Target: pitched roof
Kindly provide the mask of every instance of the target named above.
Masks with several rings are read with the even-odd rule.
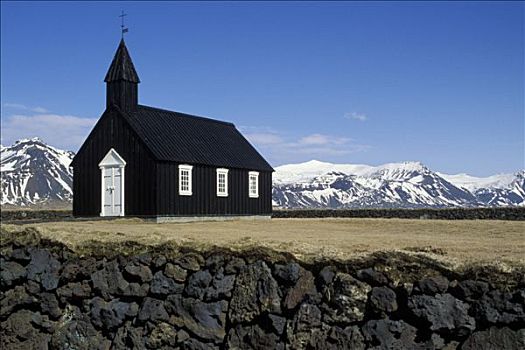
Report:
[[[139,78],[125,44],[124,39],[121,39],[119,46],[116,52],[109,69],[104,80],[105,82],[109,82],[122,80],[131,82],[136,83],[140,83]]]
[[[249,142],[243,136],[232,123],[140,105],[132,111],[121,112],[125,118],[157,159],[164,161],[173,161],[181,163],[197,164],[265,171],[273,171],[273,169]]]

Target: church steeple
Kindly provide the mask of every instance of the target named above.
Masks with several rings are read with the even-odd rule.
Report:
[[[119,46],[104,80],[107,85],[106,105],[108,108],[112,105],[116,105],[123,110],[132,110],[138,105],[138,85],[140,81],[128,51],[125,44],[124,39],[121,39]]]

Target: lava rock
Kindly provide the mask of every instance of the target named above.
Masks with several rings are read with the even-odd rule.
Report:
[[[235,281],[235,275],[224,275],[221,268],[214,276],[210,286],[206,290],[204,298],[206,301],[210,301],[215,300],[227,298],[227,299],[231,298],[231,293],[233,289]]]
[[[98,327],[103,327],[109,330],[116,328],[122,325],[127,317],[133,317],[137,315],[138,311],[138,306],[135,302],[131,303],[122,302],[117,299],[107,302],[103,299],[99,297],[95,297],[90,302],[90,316],[93,324]]]
[[[278,338],[275,334],[265,331],[257,325],[244,326],[242,325],[238,325],[229,331],[226,342],[226,349],[265,349],[272,350],[279,349],[279,342]],[[280,348],[283,348],[282,343]]]
[[[224,266],[227,259],[224,255],[220,254],[213,254],[206,259],[205,264],[206,268],[213,274],[215,274],[221,270],[222,270]]]
[[[31,259],[30,253],[29,253],[27,248],[16,248],[12,250],[11,255],[11,260],[22,263],[22,264],[26,265]]]
[[[268,314],[269,323],[273,329],[278,335],[282,335],[284,331],[286,324],[286,318],[285,318],[281,316],[272,314]]]
[[[237,257],[232,257],[226,264],[224,270],[225,274],[236,274],[240,272],[242,268],[242,267],[246,265],[245,261],[241,258]]]
[[[333,266],[325,266],[319,273],[317,280],[320,286],[322,287],[326,285],[330,285],[332,283],[337,271],[337,269]]]
[[[280,290],[278,284],[273,278],[270,270],[262,260],[257,262],[243,267],[236,279],[230,304],[229,319],[232,323],[249,322],[259,315],[264,312],[268,312],[280,314],[281,310],[280,306],[281,302]]]
[[[39,303],[39,300],[35,296],[28,294],[23,286],[16,286],[15,288],[7,290],[5,293],[2,293],[2,297],[0,301],[0,317],[6,317],[12,313],[16,309],[21,307],[25,307],[30,305]]]
[[[373,287],[369,299],[369,305],[372,311],[376,314],[382,315],[394,312],[398,309],[398,306],[395,292],[391,289],[387,287]]]
[[[166,302],[167,309],[172,316],[170,319],[170,323],[174,324],[178,327],[183,327],[202,339],[217,343],[221,343],[225,337],[226,313],[229,304],[225,301],[221,301],[210,303],[205,303],[197,299],[189,298],[184,298],[179,294],[168,296]]]
[[[368,321],[362,328],[364,337],[367,342],[372,345],[367,349],[372,349],[376,350],[383,349],[409,349],[416,348],[415,341],[417,329],[403,321],[395,321],[386,319]]]
[[[187,275],[187,271],[185,270],[181,267],[180,266],[169,263],[167,263],[164,270],[164,274],[168,277],[173,279],[178,282],[184,282],[186,279]]]
[[[387,285],[389,282],[388,278],[382,273],[371,268],[366,268],[368,269],[362,269],[357,272],[357,278],[362,281],[374,287]]]
[[[164,346],[171,348],[175,347],[177,343],[177,331],[174,327],[167,323],[161,322],[155,326],[147,338],[146,343],[147,347],[154,349],[158,349]]]
[[[151,271],[149,267],[143,265],[129,264],[125,267],[124,271],[125,271],[128,278],[128,280],[135,280],[142,283],[149,282],[152,280],[153,276]]]
[[[287,322],[286,331],[286,336],[289,347],[293,349],[298,348],[303,348],[307,347],[307,344],[314,344],[314,346],[322,341],[323,335],[321,331],[321,319],[322,315],[320,310],[317,306],[307,303],[302,303],[294,316],[293,320]]]
[[[469,305],[455,298],[449,294],[438,294],[435,296],[419,295],[412,296],[408,301],[408,308],[412,311],[413,315],[429,324],[429,329],[438,332],[455,334],[460,336],[465,335],[475,329],[475,319],[468,314],[469,309]]]
[[[466,280],[464,281],[460,281],[454,289],[453,291],[455,295],[459,298],[464,300],[471,301],[479,299],[489,291],[489,285],[487,282],[471,280]]]
[[[63,266],[60,277],[62,283],[81,281],[83,280],[90,279],[91,274],[96,271],[99,264],[95,258],[87,258],[85,259],[76,260],[66,262]]]
[[[211,344],[200,342],[199,340],[192,338],[190,338],[182,343],[181,346],[181,350],[218,350],[218,347],[214,346]]]
[[[212,280],[211,274],[206,270],[200,270],[190,275],[185,291],[188,296],[196,298],[202,300],[205,293]]]
[[[51,293],[44,293],[40,294],[40,304],[42,312],[48,314],[53,318],[57,318],[61,317],[62,313],[62,310],[60,309],[58,301],[55,295]]]
[[[331,286],[323,290],[323,300],[327,303],[323,305],[327,322],[332,323],[349,323],[363,320],[369,292],[371,291],[371,287],[367,284],[357,280],[348,274],[338,272],[335,277]]]
[[[199,271],[202,265],[204,265],[204,258],[200,255],[195,253],[191,253],[183,256],[175,260],[174,263],[178,265],[186,270],[193,271]]]
[[[62,298],[89,298],[91,295],[91,287],[87,281],[83,281],[81,282],[77,282],[69,283],[57,289],[57,295]]]
[[[45,332],[52,332],[52,326],[47,319],[38,313],[35,313],[28,310],[19,310],[8,317],[6,321],[2,322],[0,325],[2,331],[2,335],[0,338],[0,348],[5,349],[47,349],[50,338],[50,335],[41,332],[41,328],[45,329]]]
[[[162,321],[169,321],[169,316],[165,308],[163,301],[149,297],[146,297],[139,311],[137,319],[142,322],[149,321],[155,322]]]
[[[363,350],[366,348],[363,336],[357,326],[350,326],[343,328],[337,326],[330,328],[327,334],[326,341],[324,348],[333,349],[342,349]],[[316,347],[322,349],[323,345]]]
[[[112,348],[116,350],[126,350],[131,348],[138,350],[142,350],[146,349],[145,344],[145,340],[143,337],[143,328],[132,325],[131,321],[127,321],[123,326],[118,328],[112,343]]]
[[[124,278],[120,270],[117,262],[115,260],[105,263],[103,269],[97,271],[91,274],[91,280],[94,290],[98,292],[107,300],[111,298],[111,295],[121,295],[125,290],[129,288],[129,284]]]
[[[155,268],[159,269],[165,266],[167,262],[167,260],[165,256],[163,255],[158,255],[154,260],[153,264],[155,267]]]
[[[151,254],[147,252],[145,253],[144,253],[134,256],[131,261],[131,264],[136,265],[151,265],[153,260],[153,258]]]
[[[41,287],[39,283],[31,280],[27,280],[25,284],[25,288],[27,292],[33,295],[37,296],[41,291]]]
[[[306,270],[299,266],[300,265],[294,264],[298,266],[298,273],[295,272],[296,268],[294,267],[285,269],[286,273],[282,272],[284,276],[290,278],[289,282],[293,281],[294,284],[286,293],[283,303],[284,308],[289,310],[293,309],[303,301],[306,295],[312,295],[316,293],[314,278],[311,272]],[[286,265],[288,266],[292,264]]]
[[[300,265],[294,262],[292,262],[285,265],[279,264],[274,265],[274,274],[278,280],[286,285],[291,286],[295,284],[299,279],[302,268]]]
[[[525,314],[523,305],[514,301],[513,295],[510,293],[493,290],[474,302],[472,307],[474,316],[479,322],[485,326],[499,324],[509,325],[514,323],[519,324],[525,324]]]
[[[26,276],[26,269],[21,265],[16,262],[12,261],[8,261],[0,263],[0,286],[5,287],[9,287],[17,282]]]
[[[163,295],[167,295],[177,293],[181,293],[185,285],[177,283],[172,279],[165,276],[162,271],[158,271],[153,277],[150,290],[152,294]]]
[[[287,327],[288,329],[288,334],[296,332],[306,331],[312,328],[319,327],[321,326],[321,316],[322,318],[321,310],[315,305],[307,303],[301,304],[292,321],[288,323]]]
[[[180,329],[177,334],[177,340],[180,344],[181,343],[191,338],[190,336],[185,330],[181,329]]]
[[[38,249],[31,252],[31,260],[27,268],[27,278],[40,283],[45,290],[54,290],[58,286],[59,278],[59,273],[61,266],[60,262],[55,258],[51,254],[48,250]]]
[[[2,330],[7,336],[14,335],[19,338],[25,340],[30,339],[38,335],[39,331],[38,326],[43,324],[45,322],[40,314],[27,310],[20,310],[10,315],[5,322],[2,322]]]
[[[525,348],[525,329],[521,329],[517,331],[514,331],[507,327],[501,328],[492,327],[486,330],[475,332],[465,341],[461,347],[462,350],[521,350]]]
[[[120,295],[128,297],[144,297],[149,294],[148,293],[150,285],[146,283],[142,284],[136,283],[129,283],[129,284],[121,293],[116,295]]]
[[[89,317],[81,312],[79,308],[75,306],[69,305],[66,309],[63,316],[58,323],[58,329],[53,333],[50,344],[51,348],[58,349],[109,349],[111,342],[104,337],[102,333],[98,332],[90,322]]]
[[[522,288],[514,293],[513,297],[513,301],[514,301],[521,304],[521,305],[525,306],[525,288]]]
[[[443,276],[435,276],[433,277],[426,278],[417,282],[415,286],[416,290],[421,293],[431,295],[440,294],[446,292],[449,286],[449,282],[447,278]]]

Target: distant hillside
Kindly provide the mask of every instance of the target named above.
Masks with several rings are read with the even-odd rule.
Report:
[[[419,162],[392,163],[379,166],[328,163],[313,160],[305,163],[284,165],[277,167],[273,177],[273,202],[275,206],[286,208],[415,208],[428,207],[432,208],[494,206],[525,206],[525,169],[515,174],[504,174],[481,178],[470,176],[465,174],[449,175],[433,171]],[[3,207],[19,208],[24,207],[62,208],[70,205],[72,198],[72,172],[69,166],[74,155],[72,151],[64,151],[48,145],[38,138],[20,140],[8,147],[1,146],[1,203]]]
[[[72,201],[72,172],[69,166],[74,154],[73,152],[61,150],[48,145],[38,138],[20,140],[8,147],[1,146],[1,204],[5,206],[30,206],[61,207]]]
[[[273,195],[274,205],[285,208],[427,208],[496,206],[525,206],[525,170],[512,174],[495,175],[488,178],[477,178],[463,174],[457,175],[448,175],[435,172],[418,162],[393,163],[377,166],[346,164],[333,164],[314,160],[305,163],[284,165],[276,168],[273,179]]]

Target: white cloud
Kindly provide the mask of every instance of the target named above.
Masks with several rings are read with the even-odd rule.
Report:
[[[300,138],[298,142],[301,145],[343,145],[351,141],[351,139],[344,137],[337,137],[332,135],[318,134],[314,134],[308,135]]]
[[[47,143],[53,146],[64,149],[71,150],[76,152],[96,122],[96,118],[83,118],[75,116],[51,114],[39,114],[35,115],[13,115],[2,119],[2,125],[1,136],[2,144],[9,145],[22,138],[29,138],[38,137]]]
[[[366,114],[354,112],[349,112],[351,113],[345,113],[344,117],[347,119],[362,121],[366,121],[368,118]]]
[[[46,109],[42,107],[36,106],[38,107],[30,107],[22,104],[12,103],[4,103],[3,105],[5,108],[16,109],[20,110],[29,111],[37,113],[47,113],[50,112]]]
[[[244,135],[252,142],[259,145],[273,145],[283,143],[284,141],[281,136],[278,135],[274,133],[248,133]]]
[[[344,157],[357,152],[362,152],[368,150],[369,146],[356,143],[352,138],[326,134],[315,133],[297,137],[287,136],[272,130],[271,132],[246,132],[245,135],[249,141],[255,145],[272,164],[279,163],[298,162],[313,159],[320,159],[328,161],[345,160]],[[243,130],[251,129],[245,127]],[[250,128],[255,131],[257,128]]]
[[[38,113],[48,113],[49,111],[42,107],[35,107],[31,109],[33,110],[31,111]]]

